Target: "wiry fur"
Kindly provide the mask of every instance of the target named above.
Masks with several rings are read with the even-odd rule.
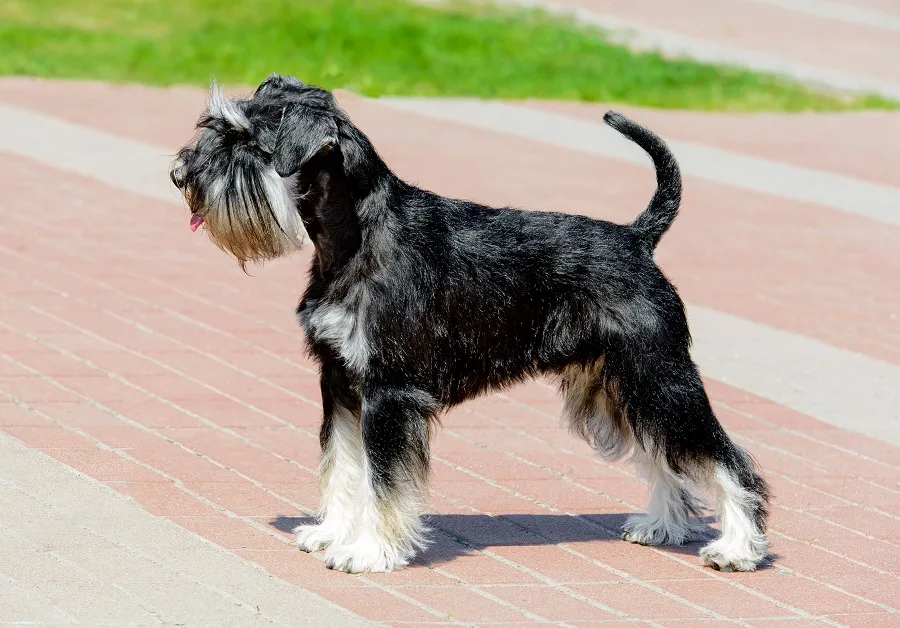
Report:
[[[318,514],[319,524],[301,526],[295,529],[298,546],[308,552],[319,550],[332,544],[344,545],[353,537],[356,520],[355,511],[360,501],[359,493],[362,487],[365,456],[358,414],[340,406],[332,405],[325,410],[328,414],[323,441],[322,455],[318,472],[322,495],[322,500]]]
[[[680,477],[669,469],[665,461],[648,455],[640,446],[635,451],[632,457],[639,477],[647,481],[651,489],[651,497],[646,514],[633,515],[627,519],[623,527],[623,538],[632,542],[644,545],[679,545],[694,540],[701,535],[705,527],[697,518],[700,514],[700,505],[692,492],[694,482],[692,478]]]
[[[186,147],[179,152],[170,176],[174,184],[182,189],[192,213],[202,216],[208,234],[215,244],[233,255],[242,263],[278,258],[300,248],[306,237],[305,228],[296,207],[296,183],[293,177],[282,177],[275,171],[268,154],[276,140],[272,121],[257,117],[251,122],[245,110],[246,102],[228,100],[216,84],[211,87],[207,109],[196,126],[202,130],[194,146]]]
[[[289,198],[316,249],[308,285],[297,314],[321,371],[324,418],[321,435],[323,501],[320,524],[298,529],[298,545],[308,551],[327,547],[326,564],[350,572],[391,570],[406,564],[425,540],[418,514],[428,477],[430,433],[439,412],[474,396],[543,374],[559,378],[568,427],[609,460],[630,454],[653,489],[648,513],[627,520],[624,538],[643,544],[683,543],[697,534],[695,491],[708,490],[719,498],[723,535],[700,552],[705,563],[720,569],[753,570],[765,556],[766,486],[748,455],[730,440],[715,417],[689,352],[690,338],[683,302],[653,260],[653,250],[677,215],[682,184],[676,161],[661,138],[617,113],[608,113],[605,121],[647,150],[656,165],[658,187],[648,207],[628,226],[573,215],[495,208],[437,195],[399,180],[327,92],[290,77],[271,75],[249,99],[225,102],[214,92],[197,144],[184,150],[172,176],[219,245],[243,262],[287,255],[299,245],[282,201]]]

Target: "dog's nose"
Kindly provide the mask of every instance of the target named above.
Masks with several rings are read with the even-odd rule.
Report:
[[[185,183],[186,167],[182,164],[181,164],[174,167],[170,172],[170,178],[173,184],[179,189],[183,189]]]

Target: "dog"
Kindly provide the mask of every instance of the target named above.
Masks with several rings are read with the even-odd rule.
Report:
[[[701,535],[699,495],[709,491],[717,500],[721,535],[700,550],[701,563],[720,570],[754,571],[766,558],[767,486],[751,456],[731,440],[717,420],[689,351],[691,339],[684,306],[674,287],[654,262],[654,250],[680,210],[681,176],[677,163],[663,139],[615,111],[605,114],[605,122],[648,152],[656,168],[657,188],[647,208],[631,224],[621,225],[577,215],[498,208],[440,196],[407,183],[394,174],[328,91],[289,76],[272,74],[247,98],[227,99],[214,83],[194,140],[179,152],[169,175],[191,208],[190,228],[204,227],[212,241],[244,265],[290,255],[310,239],[315,248],[308,285],[296,312],[311,354],[319,364],[323,414],[320,436],[322,500],[318,523],[295,529],[298,547],[308,552],[325,549],[326,567],[351,572],[385,572],[404,567],[428,541],[420,516],[429,472],[429,444],[441,412],[468,399],[539,376],[556,378],[564,401],[563,414],[569,429],[610,462],[629,455],[652,488],[648,512],[630,517],[623,526],[623,539],[643,545],[682,544]]]

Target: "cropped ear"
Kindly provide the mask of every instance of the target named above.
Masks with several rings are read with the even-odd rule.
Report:
[[[332,148],[338,143],[338,129],[335,120],[321,109],[299,105],[293,105],[286,108],[277,133],[273,154],[273,166],[279,176],[286,177],[298,171],[311,159],[322,152]]]

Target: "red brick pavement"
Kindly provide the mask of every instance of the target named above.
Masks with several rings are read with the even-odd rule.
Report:
[[[539,382],[471,403],[448,416],[436,441],[430,517],[436,543],[411,567],[398,573],[351,576],[326,570],[319,557],[294,550],[288,531],[316,507],[318,387],[291,312],[305,280],[305,256],[252,270],[251,278],[188,227],[186,211],[11,155],[0,155],[2,229],[0,233],[0,429],[132,497],[143,507],[369,619],[393,623],[588,623],[644,621],[657,625],[897,625],[900,594],[900,455],[898,449],[820,422],[716,381],[707,382],[722,423],[760,460],[775,489],[771,537],[778,558],[773,567],[751,574],[721,574],[699,567],[696,544],[683,548],[646,548],[620,542],[617,531],[626,514],[643,508],[647,493],[625,465],[607,465],[558,427],[559,404],[551,388]],[[897,292],[896,227],[692,180],[685,213],[661,252],[661,261],[691,301],[900,364]],[[345,95],[343,102],[400,174],[443,192],[498,203],[510,202],[627,220],[646,199],[651,181],[641,168],[408,116]],[[175,150],[186,137],[203,101],[201,92],[10,81],[0,91],[0,99]],[[103,110],[86,106],[100,95],[108,104]],[[854,155],[877,162],[860,147]]]

